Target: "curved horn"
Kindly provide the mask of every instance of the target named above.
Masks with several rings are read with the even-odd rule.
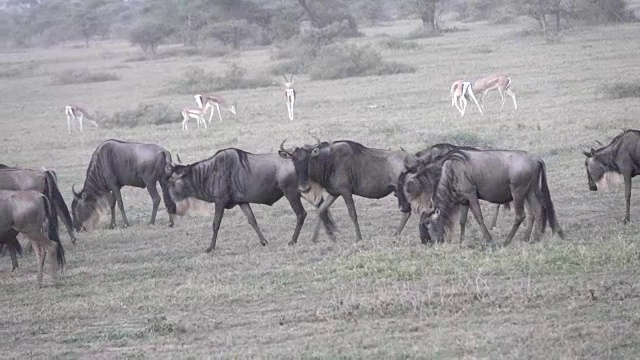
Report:
[[[76,196],[76,198],[80,197],[80,193],[76,192],[75,189],[75,184],[73,184],[72,187],[72,192],[75,198]]]
[[[280,145],[280,150],[284,152],[287,152],[287,150],[285,150],[283,146],[287,139],[284,139],[282,143]]]
[[[603,145],[600,141],[596,140],[595,141],[598,145],[603,146]]]

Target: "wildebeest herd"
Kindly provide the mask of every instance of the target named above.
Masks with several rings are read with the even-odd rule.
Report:
[[[120,210],[124,226],[129,226],[120,189],[125,186],[146,188],[152,199],[152,213],[150,223],[154,224],[161,198],[155,185],[159,182],[169,219],[169,227],[174,225],[173,215],[183,215],[185,202],[194,199],[214,204],[213,232],[207,252],[214,251],[224,211],[239,205],[263,246],[268,244],[256,221],[250,204],[272,205],[284,196],[296,215],[296,223],[290,245],[296,244],[307,214],[301,201],[301,197],[317,208],[318,217],[314,225],[313,240],[317,238],[321,222],[330,239],[335,239],[336,226],[328,210],[338,197],[343,197],[355,229],[356,241],[363,240],[353,195],[377,200],[393,193],[398,199],[400,221],[395,234],[400,234],[413,211],[419,214],[419,236],[423,243],[441,242],[451,234],[456,215],[460,223],[460,242],[464,240],[468,209],[479,225],[486,243],[493,245],[493,239],[484,222],[479,200],[496,204],[491,227],[495,225],[500,206],[513,207],[515,215],[513,224],[503,245],[511,242],[521,224],[527,220],[522,241],[539,240],[547,225],[563,239],[565,235],[557,219],[547,180],[546,166],[542,159],[524,151],[483,149],[438,143],[416,153],[370,148],[351,140],[321,141],[290,148],[284,148],[286,140],[281,143],[277,153],[255,154],[236,148],[221,149],[209,158],[186,165],[173,162],[171,153],[159,145],[128,142],[110,139],[103,142],[95,150],[87,168],[84,184],[79,191],[72,187],[73,199],[70,213],[57,185],[57,174],[50,170],[0,166],[0,248],[10,253],[14,270],[18,266],[16,256],[22,249],[17,239],[20,234],[30,240],[38,261],[38,286],[42,285],[43,266],[48,252],[54,265],[65,265],[65,253],[58,235],[58,216],[63,220],[72,242],[76,241],[74,231],[92,230],[98,216],[108,207],[111,211],[110,227],[116,226],[115,204]],[[606,146],[584,152],[589,190],[597,190],[605,185],[609,174],[620,174],[624,178],[626,205],[625,222],[629,221],[631,179],[640,173],[640,130],[624,130]]]

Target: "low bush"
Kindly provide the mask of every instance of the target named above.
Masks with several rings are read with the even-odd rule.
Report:
[[[128,127],[132,127],[148,125],[158,125],[172,123],[178,123],[182,121],[181,113],[174,108],[162,103],[139,103],[135,108],[119,111],[110,116],[103,113],[96,113],[95,117],[97,122],[102,126],[107,128]]]
[[[383,49],[400,50],[417,50],[422,48],[422,46],[416,42],[412,41],[406,41],[393,37],[389,37],[378,42],[378,46]]]
[[[92,72],[85,68],[69,68],[59,73],[52,75],[52,85],[60,85],[84,83],[102,82],[119,80],[120,76],[114,73],[106,72]]]
[[[35,76],[41,73],[41,67],[39,62],[33,61],[28,61],[30,62],[20,63],[4,67],[0,71],[0,78],[21,78]]]
[[[369,47],[358,47],[354,45],[342,44],[333,44],[325,47],[321,49],[317,57],[312,60],[307,69],[311,79],[337,79],[351,77],[405,73],[409,73],[417,71],[415,67],[395,62],[385,62],[382,58],[380,54]]]
[[[634,82],[616,82],[605,87],[605,92],[610,99],[618,99],[625,98],[640,97],[640,83]]]
[[[174,87],[176,91],[182,94],[192,94],[201,92],[236,89],[266,87],[273,85],[273,81],[268,78],[245,78],[246,70],[234,62],[229,65],[227,71],[221,75],[211,72],[206,72],[202,67],[192,67],[186,70],[184,74],[179,78],[174,80],[175,85]]]

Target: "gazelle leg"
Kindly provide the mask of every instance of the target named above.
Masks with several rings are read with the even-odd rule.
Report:
[[[215,105],[217,110],[217,112],[219,116],[219,119],[222,123],[222,120],[220,110],[219,104],[216,103]]]
[[[501,106],[499,110],[500,111],[501,111],[505,103],[505,99],[503,91],[500,90],[500,88],[498,88],[498,91],[501,97],[501,102],[502,100]]]
[[[483,113],[482,109],[477,100],[471,88],[469,88],[468,92],[471,99],[474,101],[478,108],[481,114],[483,114]]]
[[[79,118],[79,122],[80,132],[83,132],[83,114],[81,113]]]
[[[516,97],[514,92],[510,89],[506,89],[505,92],[507,95],[511,96],[514,104],[514,108],[517,109]]]

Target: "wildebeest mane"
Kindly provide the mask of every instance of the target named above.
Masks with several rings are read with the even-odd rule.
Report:
[[[434,187],[433,204],[440,212],[439,216],[442,220],[443,229],[435,229],[435,234],[444,234],[444,231],[452,228],[454,216],[459,204],[459,195],[456,191],[459,181],[458,175],[453,167],[456,162],[464,162],[468,160],[468,156],[465,153],[458,150],[455,150],[448,153],[447,157],[440,169],[440,176],[435,176]]]
[[[619,150],[621,149],[624,135],[632,133],[640,137],[640,131],[638,130],[626,129],[621,133],[614,137],[611,142],[607,145],[594,150],[594,154],[598,157],[598,161],[602,162],[605,165],[612,171],[616,172],[620,172],[618,164],[614,161],[617,157]]]
[[[334,141],[333,144],[341,143],[345,143],[351,148],[354,153],[355,154],[359,154],[365,152],[368,148],[361,144],[350,140],[340,140],[338,141]]]
[[[86,171],[85,182],[82,191],[92,193],[96,195],[109,192],[110,190],[107,182],[103,174],[103,169],[110,168],[110,164],[109,160],[110,152],[101,151],[104,146],[99,146],[93,153],[89,164]]]

